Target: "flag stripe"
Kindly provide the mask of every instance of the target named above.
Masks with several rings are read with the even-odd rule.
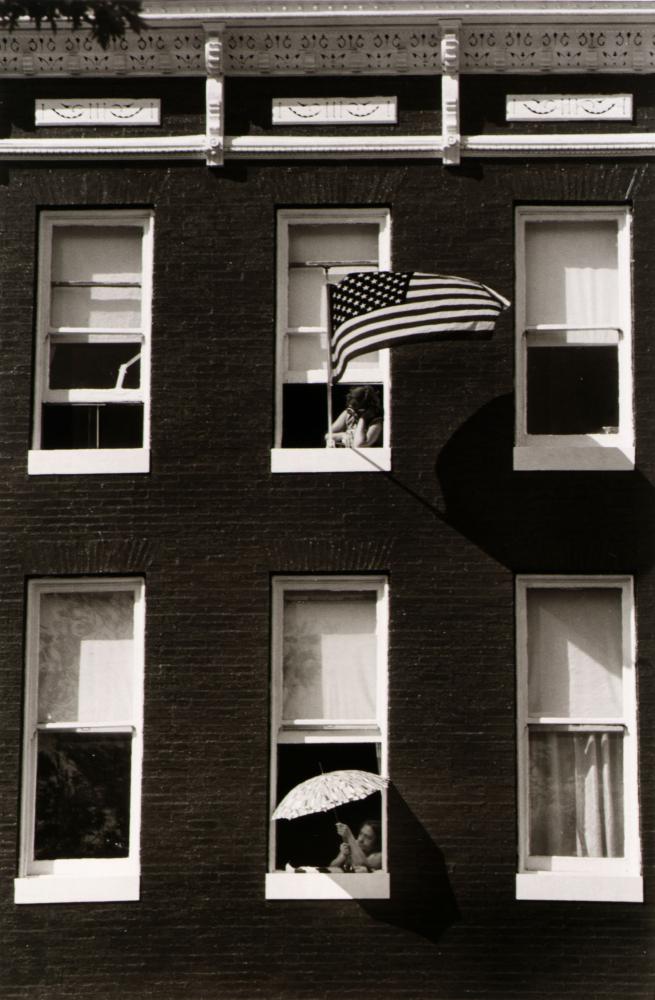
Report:
[[[379,272],[358,272],[347,275],[332,291],[332,324],[331,350],[333,381],[340,379],[349,360],[363,353],[410,341],[443,339],[450,334],[465,333],[473,334],[493,331],[498,314],[510,304],[505,299],[486,286],[468,279],[442,275],[432,275],[421,272]]]

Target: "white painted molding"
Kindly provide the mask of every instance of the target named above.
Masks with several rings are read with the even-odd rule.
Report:
[[[461,142],[460,125],[460,96],[459,85],[460,49],[459,22],[443,22],[441,26],[442,30],[441,49],[441,63],[442,77],[441,84],[443,161],[445,165],[457,165],[460,161]]]
[[[552,120],[563,121],[596,120],[631,121],[633,113],[633,98],[631,94],[598,94],[578,95],[549,94],[545,95],[506,95],[506,121],[526,121],[547,122]]]
[[[279,125],[352,125],[397,124],[397,98],[393,96],[346,98],[339,97],[325,98],[272,98],[272,124]]]
[[[160,124],[161,104],[160,100],[155,98],[114,98],[108,99],[86,98],[76,98],[71,100],[55,99],[36,99],[35,104],[35,126],[116,126],[125,127],[156,126]]]
[[[206,162],[208,166],[220,166],[223,162],[224,132],[224,109],[223,32],[221,26],[207,31],[205,43],[206,93]]]
[[[377,871],[365,873],[340,873],[296,872],[292,873],[282,872],[267,873],[265,879],[265,899],[364,899],[369,898],[386,899],[390,898],[390,877],[388,872]]]
[[[235,159],[261,159],[370,158],[391,159],[440,158],[443,154],[442,135],[410,136],[371,135],[338,137],[328,136],[225,136],[225,157]],[[205,134],[163,137],[0,139],[0,161],[32,160],[119,159],[189,160],[206,158],[207,142]],[[655,156],[655,132],[596,134],[506,134],[461,136],[461,156],[482,157],[628,156]]]

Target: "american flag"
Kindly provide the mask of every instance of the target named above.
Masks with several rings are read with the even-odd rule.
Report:
[[[331,289],[331,313],[332,323],[331,346],[332,379],[336,382],[341,378],[348,362],[355,356],[398,344],[426,340],[448,339],[449,334],[467,332],[473,334],[493,331],[497,317],[510,304],[505,298],[483,284],[464,278],[416,272],[352,272]]]

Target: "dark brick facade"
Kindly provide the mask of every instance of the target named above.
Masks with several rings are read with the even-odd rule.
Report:
[[[655,166],[649,161],[470,161],[449,170],[437,161],[231,164],[214,171],[198,165],[78,163],[4,166],[0,174],[0,455],[2,461],[0,613],[0,996],[5,1000],[137,1000],[340,999],[551,1000],[565,996],[651,1000],[655,986],[653,955],[655,708],[654,554],[655,369],[653,365]],[[405,347],[393,353],[393,473],[377,475],[271,475],[269,451],[273,437],[275,274],[275,214],[277,207],[387,206],[393,215],[393,267],[472,275],[513,298],[513,207],[519,203],[632,204],[634,213],[635,383],[637,466],[632,473],[514,473],[511,466],[513,423],[513,328],[508,312],[491,341]],[[521,572],[635,574],[637,592],[642,845],[646,904],[515,902],[516,834],[514,575]],[[143,574],[147,605],[141,902],[17,907],[12,900],[18,837],[25,583],[31,576]],[[270,580],[273,573],[388,573],[390,584],[390,901],[267,902],[264,898],[268,811]],[[36,477],[25,474],[31,417],[36,238],[40,208],[152,206],[155,219],[151,474]]]

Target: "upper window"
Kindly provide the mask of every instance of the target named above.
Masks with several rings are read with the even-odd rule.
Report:
[[[634,465],[632,391],[630,257],[630,215],[626,208],[524,208],[517,211],[516,377],[517,385],[515,468],[528,470],[629,469]]]
[[[34,581],[29,587],[28,601],[21,849],[19,877],[15,880],[16,902],[68,902],[139,899],[139,831],[142,740],[143,588],[141,581],[123,579]]]
[[[273,588],[273,649],[271,778],[271,813],[288,792],[307,779],[335,770],[354,769],[386,776],[386,665],[387,601],[385,580],[370,577],[276,578]],[[386,821],[384,792],[375,792],[360,801],[346,803],[335,812],[317,812],[299,818],[271,821],[268,898],[314,898],[385,897],[390,884],[386,869]],[[349,834],[335,825],[340,822],[363,847],[344,851],[341,844],[348,843]]]
[[[373,471],[390,466],[388,350],[383,350],[359,356],[351,361],[340,381],[332,387],[330,409],[328,405],[328,348],[329,326],[327,284],[339,282],[347,273],[390,268],[389,213],[385,210],[284,210],[278,214],[278,265],[276,439],[272,457],[272,471]],[[348,446],[345,418],[338,424],[354,388],[369,387],[372,405],[367,408],[374,416],[375,426],[363,451]],[[327,447],[327,434],[330,417],[338,432],[333,447]]]
[[[517,887],[518,898],[641,901],[642,895],[638,822],[634,629],[631,579],[621,578],[587,578],[525,577],[517,583],[518,708],[520,841]]]
[[[41,217],[37,330],[35,405],[32,450],[29,456],[29,473],[119,472],[148,471],[148,399],[150,364],[151,217],[143,212],[113,210],[98,212],[46,212]]]

